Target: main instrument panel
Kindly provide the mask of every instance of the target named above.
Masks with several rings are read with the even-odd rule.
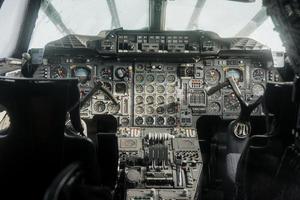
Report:
[[[81,116],[84,118],[93,118],[93,116],[101,114],[110,114],[115,116],[118,120],[121,126],[163,127],[167,126],[171,127],[176,126],[193,126],[197,119],[202,116],[211,115],[219,116],[226,119],[236,118],[240,111],[239,104],[231,88],[226,87],[210,96],[206,93],[208,89],[222,82],[228,77],[233,77],[240,89],[244,98],[249,102],[254,100],[263,95],[267,81],[279,81],[280,77],[277,71],[272,68],[268,68],[265,64],[254,59],[236,58],[229,59],[204,59],[194,63],[149,62],[109,62],[97,60],[88,60],[84,63],[75,63],[72,59],[68,59],[57,64],[47,66],[44,70],[49,71],[48,76],[52,78],[77,77],[79,80],[79,86],[83,96],[89,92],[94,86],[94,81],[101,81],[104,85],[116,98],[119,104],[114,104],[105,94],[100,91],[96,92],[81,110]],[[264,114],[260,106],[251,114],[256,115]]]
[[[82,98],[90,93],[95,87],[100,82],[107,92],[97,90],[92,96],[81,108],[81,117],[88,120],[100,115],[112,115],[119,121],[117,134],[119,143],[120,173],[125,174],[126,199],[130,200],[145,199],[197,199],[201,183],[200,179],[203,165],[196,127],[197,120],[202,117],[209,116],[217,116],[223,119],[234,119],[238,117],[240,110],[240,105],[231,87],[227,86],[211,95],[207,93],[209,89],[223,82],[230,77],[236,82],[244,99],[248,102],[254,101],[264,94],[266,83],[280,81],[281,77],[274,66],[271,56],[271,51],[261,44],[253,40],[245,38],[235,38],[223,39],[210,32],[164,32],[152,33],[145,31],[133,31],[113,30],[93,37],[70,35],[48,44],[45,49],[43,64],[36,72],[34,76],[46,78],[78,78]],[[252,112],[252,116],[264,116],[261,105]]]

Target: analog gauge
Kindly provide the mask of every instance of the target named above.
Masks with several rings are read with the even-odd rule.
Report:
[[[148,106],[146,109],[147,114],[152,115],[154,112],[154,108],[152,106]]]
[[[137,85],[136,87],[136,91],[137,93],[141,93],[144,92],[144,87],[141,85]]]
[[[175,91],[175,86],[171,85],[167,87],[167,92],[170,93],[174,93]]]
[[[240,107],[240,105],[234,93],[229,93],[231,94],[224,95],[224,105],[225,111],[230,112],[235,112],[239,111]]]
[[[98,101],[96,102],[95,102],[93,107],[95,111],[101,113],[105,111],[106,106],[104,102],[102,101]]]
[[[165,80],[165,76],[160,74],[161,75],[157,75],[157,82],[159,83],[163,83]]]
[[[213,114],[219,113],[221,108],[219,103],[215,102],[213,102],[209,104],[208,107],[208,108],[207,112],[210,113],[215,113]]]
[[[140,74],[139,73],[136,77],[136,82],[139,83],[143,82],[144,80],[144,76]]]
[[[263,81],[265,78],[265,73],[263,69],[255,69],[252,74],[253,79],[257,81]]]
[[[163,85],[159,85],[157,88],[157,92],[160,93],[164,93],[165,91],[165,87]]]
[[[219,71],[218,71],[215,69],[211,69],[207,71],[206,71],[204,76],[205,80],[208,84],[217,84],[220,79],[220,75]]]
[[[136,113],[139,114],[143,114],[144,112],[144,108],[141,106],[137,106],[136,109]]]
[[[175,112],[175,106],[174,105],[170,105],[169,107],[168,105],[167,112],[169,114],[174,114]]]
[[[255,84],[254,86],[253,84],[252,91],[253,96],[257,96],[257,97],[265,95],[264,94],[264,92],[265,90],[263,86],[259,84]]]
[[[237,69],[233,68],[235,69],[228,69],[226,72],[226,78],[232,77],[236,82],[242,82],[243,80],[243,78],[241,70]]]
[[[56,66],[58,67],[54,67],[53,71],[51,73],[51,77],[54,78],[66,78],[67,76],[67,69],[62,67],[63,66]]]
[[[174,103],[175,101],[175,97],[171,96],[170,95],[167,99],[168,104]]]
[[[146,76],[146,80],[149,82],[153,82],[155,79],[154,75],[151,74]]]
[[[146,88],[146,91],[149,93],[153,93],[154,91],[154,87],[152,85],[148,85]]]
[[[169,125],[170,126],[175,125],[176,121],[177,120],[173,117],[168,117],[167,120],[167,125]]]
[[[166,99],[162,96],[158,96],[157,99],[157,104],[164,104],[165,100]]]
[[[209,97],[212,99],[219,99],[221,96],[221,91],[220,90],[216,92]]]
[[[144,121],[142,117],[138,116],[140,117],[135,118],[135,121],[136,125],[142,125]]]
[[[82,84],[84,84],[91,79],[91,72],[88,68],[84,67],[75,67],[72,72],[74,73],[72,73],[74,77],[78,78],[79,82]]]
[[[175,75],[169,75],[167,76],[167,80],[170,84],[171,83],[175,82],[176,78]]]
[[[124,79],[127,75],[127,70],[125,68],[121,67],[120,67],[116,69],[115,72],[115,76],[119,79]]]
[[[136,69],[139,71],[143,70],[144,68],[145,67],[141,64],[137,65]]]
[[[154,102],[154,97],[152,96],[147,96],[146,99],[147,104],[153,104]]]
[[[147,125],[153,125],[154,124],[154,120],[153,117],[149,116],[148,117],[147,116],[145,120]]]
[[[118,113],[120,109],[120,105],[119,104],[117,105],[111,102],[110,102],[107,107],[109,113],[113,114],[117,114]]]
[[[136,100],[136,104],[142,104],[144,101],[144,97],[140,96],[137,96],[135,100]]]
[[[159,115],[164,114],[165,110],[165,108],[161,106],[159,108],[158,106],[156,110],[157,114],[161,114]]]
[[[160,126],[164,125],[165,121],[166,120],[162,117],[160,116],[156,118],[156,124]]]
[[[127,118],[122,118],[121,121],[121,125],[124,126],[128,126],[129,124],[129,119]]]

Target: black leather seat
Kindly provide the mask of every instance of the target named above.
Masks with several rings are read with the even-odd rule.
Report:
[[[8,79],[0,78],[0,104],[4,106],[7,110],[10,118],[10,126],[5,135],[0,137],[0,199],[42,199],[44,193],[58,173],[66,166],[74,161],[79,161],[87,173],[87,181],[96,185],[99,180],[95,148],[92,142],[86,138],[75,136],[68,136],[64,134],[65,130],[65,123],[67,112],[74,110],[79,101],[79,92],[77,84],[77,80],[72,79],[66,80],[46,80],[24,79]],[[75,109],[78,114],[75,118],[79,118],[79,108]]]
[[[283,148],[286,139],[288,140],[289,135],[282,136],[282,132],[289,132],[295,123],[295,115],[293,114],[295,110],[295,105],[291,102],[292,86],[291,84],[273,84],[269,83],[267,87],[264,99],[267,107],[268,112],[274,114],[275,120],[271,132],[264,135],[252,135],[249,139],[241,152],[230,152],[226,157],[226,173],[227,175],[225,181],[225,195],[226,199],[271,199],[275,198],[272,191],[274,191],[274,185],[271,184],[275,175],[278,166],[284,149]],[[279,95],[283,98],[278,98]]]

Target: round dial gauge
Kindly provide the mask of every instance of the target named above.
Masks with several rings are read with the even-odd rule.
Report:
[[[139,114],[143,114],[144,112],[144,108],[141,106],[137,106],[136,109],[136,113]]]
[[[169,105],[171,106],[168,106],[167,110],[168,114],[174,114],[175,112],[175,107],[173,105]]]
[[[257,81],[263,81],[265,78],[265,73],[263,69],[255,69],[252,74],[253,79]]]
[[[164,104],[165,100],[166,99],[162,96],[158,96],[157,99],[157,104]]]
[[[136,120],[135,121],[136,125],[142,125],[144,121],[142,117],[138,117],[134,119]]]
[[[240,105],[234,93],[229,93],[231,94],[224,95],[224,107],[226,111],[233,112],[239,111],[240,107]]]
[[[175,82],[176,78],[175,75],[169,75],[167,76],[167,80],[170,84],[171,83]]]
[[[255,84],[254,86],[253,84],[252,90],[252,94],[255,96],[260,97],[258,96],[263,96],[264,94],[265,89],[264,88],[263,86],[259,84]]]
[[[167,99],[168,104],[174,103],[175,101],[175,97],[171,96],[170,95]]]
[[[160,116],[156,118],[156,124],[161,126],[164,125],[165,121],[163,117]]]
[[[154,102],[154,97],[152,96],[147,96],[146,99],[147,104],[153,104]]]
[[[168,117],[167,120],[167,125],[169,125],[170,126],[175,125],[176,121],[177,120],[173,117]]]
[[[154,113],[154,108],[152,106],[148,106],[146,109],[147,114],[151,115],[152,114]]]
[[[117,105],[111,102],[110,102],[107,107],[109,113],[113,114],[117,114],[118,113],[120,109],[120,105],[119,104]]]
[[[149,116],[148,117],[147,116],[145,120],[147,125],[153,125],[154,124],[154,120],[153,117]]]
[[[165,91],[165,87],[163,85],[159,85],[157,88],[157,92],[160,93],[164,93]]]
[[[121,121],[122,126],[128,126],[129,124],[129,119],[127,118],[122,118]]]
[[[136,100],[136,104],[142,104],[144,102],[144,98],[141,96],[137,96],[135,100]]]
[[[159,83],[163,83],[165,80],[165,76],[163,75],[157,75],[157,82]]]
[[[167,87],[167,92],[170,93],[174,93],[175,91],[175,86],[171,85]]]
[[[91,72],[88,68],[84,67],[75,67],[73,70],[73,76],[78,78],[79,82],[82,84],[84,84],[91,79]]]
[[[210,113],[219,113],[221,108],[219,103],[215,102],[213,102],[209,104],[207,110],[208,108],[207,112]]]
[[[156,110],[157,114],[164,114],[165,110],[165,108],[161,106],[159,108],[158,106]]]
[[[149,82],[153,82],[155,79],[154,75],[151,74],[146,76],[146,80]]]
[[[102,101],[99,101],[95,102],[95,103],[93,107],[95,111],[101,113],[105,111],[106,106],[104,102]]]
[[[152,85],[148,85],[146,88],[146,91],[149,93],[153,93],[154,91],[154,87]]]
[[[136,87],[136,91],[137,93],[141,93],[145,90],[144,89],[142,85],[137,85]]]
[[[235,81],[240,82],[244,81],[243,80],[243,79],[242,75],[243,77],[241,70],[233,68],[234,69],[228,69],[226,72],[226,78],[232,77]]]
[[[144,80],[144,76],[140,74],[139,73],[136,77],[136,82],[139,83],[143,82]]]
[[[208,84],[217,84],[220,79],[220,75],[219,71],[218,71],[215,69],[211,69],[207,71],[206,71],[204,76],[205,80]]]

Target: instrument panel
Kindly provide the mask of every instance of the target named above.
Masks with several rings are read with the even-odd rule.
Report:
[[[119,104],[114,104],[105,94],[100,91],[96,92],[91,99],[81,110],[81,117],[92,119],[94,115],[105,114],[111,114],[118,118],[120,126],[157,127],[192,126],[199,117],[209,115],[219,116],[226,119],[236,118],[240,110],[240,106],[231,88],[228,86],[210,96],[206,94],[208,89],[222,82],[228,77],[233,77],[237,84],[243,96],[248,102],[253,101],[264,94],[265,86],[268,81],[279,81],[280,77],[276,69],[267,67],[265,63],[253,59],[239,58],[232,58],[230,59],[204,59],[194,63],[150,62],[129,62],[94,60],[88,60],[84,63],[76,63],[71,59],[66,59],[58,64],[48,65],[44,70],[49,71],[48,78],[59,78],[76,77],[79,81],[79,85],[82,96],[88,93],[94,86],[94,81],[101,81],[106,89],[116,98]],[[252,114],[258,116],[263,115],[262,107],[258,107]]]

